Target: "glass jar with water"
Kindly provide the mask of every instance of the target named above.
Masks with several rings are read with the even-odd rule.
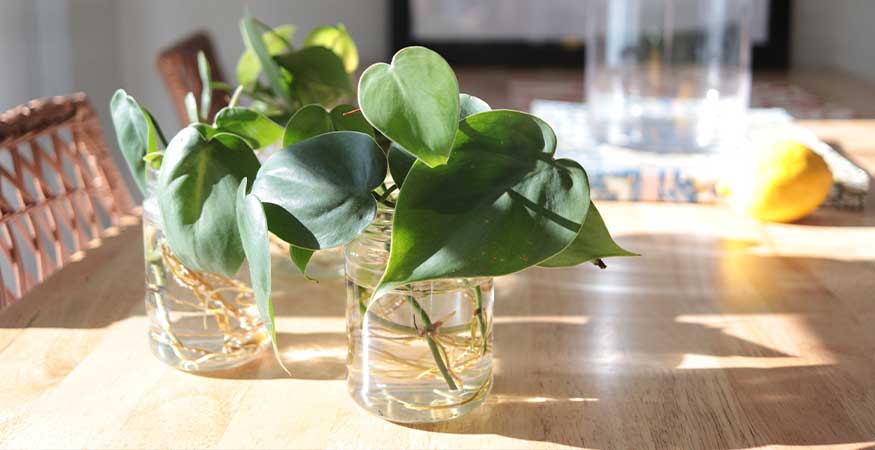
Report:
[[[375,299],[371,297],[386,267],[389,254],[393,210],[380,209],[374,222],[357,238],[345,247],[346,274],[347,278],[348,390],[353,399],[366,410],[390,421],[411,423],[434,422],[452,419],[466,414],[484,402],[492,384],[492,309],[494,294],[492,278],[440,280],[414,283],[403,286]]]
[[[165,239],[155,189],[157,182],[158,171],[150,168],[146,176],[146,193],[143,205],[143,224],[146,290],[146,310],[149,322],[149,340],[153,353],[162,361],[178,369],[195,372],[226,369],[242,365],[254,359],[269,346],[269,335],[258,313],[252,290],[248,283],[248,269],[244,266],[235,277],[229,278],[219,274],[195,271],[182,264],[171,251]]]
[[[587,16],[586,99],[589,109],[590,131],[595,143],[657,153],[700,153],[719,152],[737,146],[743,138],[750,88],[751,0],[591,0]]]

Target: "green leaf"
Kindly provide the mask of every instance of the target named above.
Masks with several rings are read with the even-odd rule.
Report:
[[[342,23],[339,23],[336,27],[330,26],[322,26],[315,29],[305,38],[303,46],[321,46],[327,48],[335,53],[342,61],[346,72],[352,74],[358,66],[359,60],[358,52],[355,43]]]
[[[277,26],[271,31],[262,33],[262,40],[266,49],[268,54],[272,56],[280,54],[290,49],[295,31],[295,27],[290,25]],[[239,84],[249,88],[254,85],[261,71],[261,64],[255,52],[248,48],[242,54],[238,60],[237,69],[237,79]]]
[[[267,48],[259,32],[259,24],[253,17],[247,16],[242,19],[240,24],[241,32],[246,47],[255,54],[273,92],[277,99],[289,106],[293,105],[289,86],[279,67],[274,60],[272,55]]]
[[[360,114],[352,114],[345,116],[343,114],[356,108],[351,105],[339,105],[329,112],[319,104],[309,104],[298,110],[287,123],[283,137],[283,146],[288,146],[319,135],[334,131],[356,131],[367,134],[373,138],[374,130]]]
[[[261,203],[255,195],[246,195],[247,179],[243,179],[237,191],[235,200],[236,210],[236,222],[249,268],[250,280],[259,314],[271,336],[274,353],[277,360],[284,370],[289,373],[282,361],[277,343],[274,311],[271,299],[271,262],[268,233],[265,215]]]
[[[589,202],[589,192],[585,173],[578,163],[568,160],[553,160],[556,143],[555,135],[548,125],[536,117],[516,111],[496,110],[469,116],[460,123],[451,158],[444,166],[430,168],[418,160],[408,173],[397,202],[388,267],[374,295],[379,296],[398,286],[418,281],[447,278],[507,275],[537,264],[560,252],[573,241],[585,217]]]
[[[309,104],[298,110],[290,119],[285,128],[283,135],[283,148],[316,136],[333,131],[333,127],[329,113],[320,104]]]
[[[193,93],[189,92],[184,98],[184,102],[189,121],[193,124],[201,122],[196,99]]]
[[[146,163],[143,159],[146,154],[157,151],[157,143],[154,130],[156,129],[149,115],[136,101],[123,90],[119,89],[115,93],[110,101],[111,116],[119,147],[124,157],[128,167],[140,191],[145,193],[145,185]]]
[[[573,266],[600,258],[623,256],[639,256],[636,254],[628,251],[619,246],[612,238],[595,204],[590,204],[585,220],[574,241],[560,253],[539,264],[543,267],[566,267]]]
[[[460,114],[459,119],[461,120],[471,115],[483,112],[490,111],[491,107],[483,100],[475,96],[463,93],[459,93],[460,103]]]
[[[300,248],[292,245],[290,247],[290,257],[295,265],[296,265],[305,277],[312,280],[306,273],[306,268],[310,260],[315,252],[312,250]]]
[[[223,131],[217,129],[209,125],[201,123],[196,123],[189,126],[198,131],[203,138],[209,141],[216,140],[226,147],[240,151],[251,151],[252,148],[243,137],[231,132]]]
[[[387,155],[389,171],[395,184],[400,188],[401,188],[408,172],[416,161],[416,157],[413,156],[396,143],[392,143],[389,148]]]
[[[227,276],[235,275],[243,260],[244,255],[236,224],[235,199],[238,186],[244,178],[252,179],[258,171],[259,164],[255,155],[248,147],[241,149],[229,148],[218,139],[207,140],[195,127],[191,126],[179,132],[166,149],[158,179],[158,200],[167,241],[176,256],[186,265],[194,270],[214,272]]]
[[[168,142],[164,134],[157,121],[151,113],[151,112],[144,108],[141,109],[146,117],[147,116],[150,126],[151,132],[154,132],[161,144],[163,148],[167,148]],[[157,151],[157,142],[154,148],[150,145],[150,149],[149,152]],[[150,137],[150,142],[152,142],[151,139]]]
[[[218,130],[234,133],[244,139],[253,150],[260,149],[272,144],[281,138],[283,134],[283,128],[267,117],[251,109],[242,107],[225,107],[217,113],[213,126]]]
[[[199,51],[197,55],[197,59],[199,75],[202,83],[201,102],[200,111],[203,111],[204,118],[208,116],[210,112],[212,100],[212,83],[209,63],[203,51]]]
[[[157,151],[158,152],[148,153],[143,157],[143,161],[148,164],[152,163],[153,167],[160,168],[160,164],[163,157],[163,152]]]
[[[339,246],[348,243],[370,224],[376,214],[376,202],[370,192],[383,182],[386,172],[386,158],[373,139],[362,133],[342,131],[323,134],[287,147],[273,155],[258,172],[252,191],[264,202],[270,230],[286,242],[298,247],[315,250]]]
[[[378,130],[431,167],[447,163],[458,126],[460,111],[458,83],[454,72],[440,55],[424,47],[406,47],[394,55],[391,65],[380,63],[372,65],[362,74],[359,84],[358,100],[363,113],[367,120]]]
[[[291,86],[292,96],[303,104],[319,103],[324,106],[329,105],[342,96],[353,92],[350,77],[344,70],[343,63],[338,56],[331,51],[323,47],[306,47],[297,51],[280,55],[274,57],[277,63],[291,74],[294,80]]]
[[[371,126],[360,112],[356,112],[349,114],[345,114],[358,109],[352,105],[342,104],[333,108],[330,113],[331,118],[335,131],[356,131],[367,134],[373,138],[375,137],[374,129]]]

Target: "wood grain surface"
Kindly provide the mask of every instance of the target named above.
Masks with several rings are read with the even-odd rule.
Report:
[[[707,449],[782,446],[864,448],[875,445],[875,206],[870,195],[867,214],[823,210],[795,225],[761,224],[716,206],[600,202],[604,218],[621,243],[644,256],[608,261],[607,271],[588,266],[567,270],[534,269],[497,282],[495,385],[487,403],[467,417],[438,425],[408,426],[387,423],[360,410],[347,396],[345,382],[344,286],[341,280],[316,283],[288,279],[278,283],[277,308],[280,349],[294,375],[286,376],[270,354],[244,368],[207,375],[190,375],[164,366],[148,351],[143,302],[142,236],[135,220],[101,242],[0,315],[0,448],[61,448],[324,447],[365,448],[678,448]],[[875,169],[875,128],[870,121],[806,122],[841,145],[863,164]]]

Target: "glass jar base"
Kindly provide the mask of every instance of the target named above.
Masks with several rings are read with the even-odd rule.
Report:
[[[198,358],[188,358],[170,344],[162,342],[150,337],[149,342],[152,353],[162,362],[178,370],[193,373],[218,371],[230,369],[242,366],[256,360],[269,346],[269,341],[265,342],[260,345],[245,349],[232,353],[207,353]]]
[[[398,390],[392,389],[395,395],[390,394],[389,389],[367,393],[358,389],[350,389],[349,393],[356,404],[369,413],[386,420],[397,423],[414,424],[421,424],[442,422],[465,416],[480,406],[484,403],[492,387],[492,376],[470,396],[459,402],[451,404],[442,404],[434,406],[428,406],[428,400],[434,400],[436,396],[434,390],[422,390],[416,393],[405,395],[408,399],[421,397],[421,402],[413,403],[399,399],[397,395],[401,394]]]

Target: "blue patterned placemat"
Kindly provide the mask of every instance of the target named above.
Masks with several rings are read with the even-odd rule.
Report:
[[[748,116],[747,145],[737,151],[720,154],[656,154],[615,147],[594,145],[589,134],[586,104],[535,99],[531,107],[532,113],[546,120],[556,131],[558,142],[557,156],[577,160],[585,167],[589,176],[593,198],[607,200],[712,203],[720,200],[715,191],[715,187],[723,171],[745,158],[771,140],[792,138],[804,143],[822,156],[833,173],[835,184],[825,205],[849,209],[862,209],[870,182],[870,174],[835,149],[820,140],[809,130],[797,124],[785,110],[777,108],[751,109]]]

